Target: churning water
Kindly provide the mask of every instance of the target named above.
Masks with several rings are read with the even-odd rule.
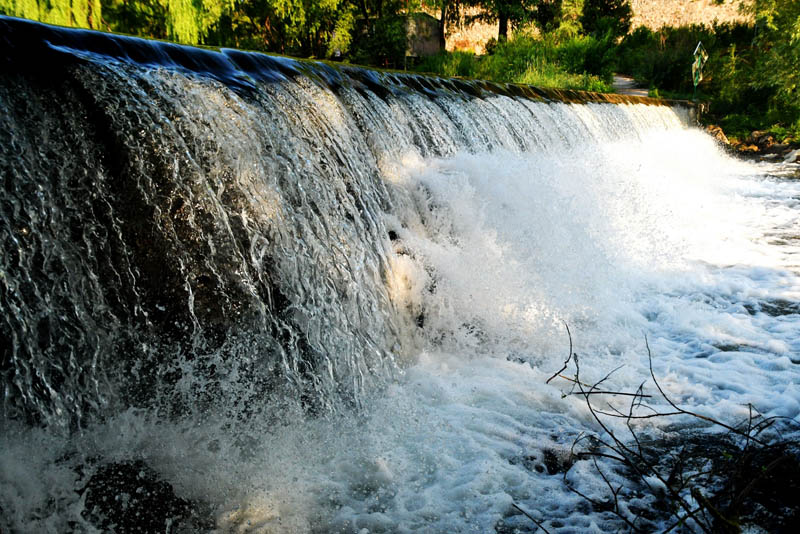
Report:
[[[0,86],[0,206],[3,405],[0,466],[0,528],[15,532],[93,532],[80,491],[101,465],[140,459],[211,518],[206,528],[231,532],[533,532],[536,528],[513,504],[544,520],[550,532],[606,532],[617,527],[610,515],[593,511],[548,468],[546,457],[565,457],[578,434],[598,430],[585,402],[565,378],[548,379],[561,368],[572,342],[585,383],[593,383],[617,368],[604,385],[610,391],[652,390],[646,339],[656,375],[672,401],[733,424],[747,419],[751,404],[766,416],[800,417],[800,186],[795,167],[740,162],[724,154],[707,135],[690,126],[685,108],[660,105],[556,102],[488,91],[475,84],[313,66],[232,52],[198,54],[193,71],[172,61],[181,48],[61,31],[35,50],[54,65],[45,73],[22,64],[12,38]],[[568,476],[587,495],[601,495],[607,487],[588,462],[577,462]],[[681,426],[655,418],[640,422],[642,434],[665,437]]]

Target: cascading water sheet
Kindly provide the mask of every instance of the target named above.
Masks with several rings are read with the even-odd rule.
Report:
[[[567,489],[567,482],[598,502],[607,494],[606,482],[589,461],[572,462],[569,451],[578,436],[600,430],[566,370],[557,377],[570,348],[579,356],[581,380],[593,384],[614,370],[603,384],[610,391],[653,391],[648,346],[660,385],[675,403],[734,425],[746,420],[752,410],[797,421],[800,414],[800,186],[796,166],[747,163],[730,158],[690,122],[681,106],[544,101],[502,91],[471,94],[427,81],[359,71],[303,70],[287,61],[255,80],[253,70],[196,72],[80,50],[77,42],[57,52],[73,59],[54,82],[20,68],[0,77],[2,195],[0,213],[4,409],[0,439],[0,528],[13,532],[89,532],[115,528],[89,509],[87,489],[106,466],[145,465],[194,511],[180,515],[172,527],[182,532],[534,532],[538,527],[519,510],[526,510],[552,533],[615,531],[621,520]],[[639,435],[669,443],[692,433],[714,432],[693,420],[653,418],[636,423]],[[652,507],[652,495],[635,495],[630,506]],[[630,399],[602,399],[624,411]],[[652,527],[665,528],[668,516],[653,516]],[[610,419],[609,427],[625,433],[625,421]],[[613,483],[628,483],[621,473],[608,470]]]

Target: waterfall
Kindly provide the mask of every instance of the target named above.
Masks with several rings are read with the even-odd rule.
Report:
[[[170,402],[197,404],[198,391],[184,377],[206,376],[201,399],[229,387],[244,395],[258,395],[287,386],[317,409],[330,409],[343,399],[358,403],[364,388],[390,377],[404,351],[410,320],[389,294],[393,255],[384,213],[393,213],[407,200],[393,183],[392,162],[404,157],[446,157],[462,151],[553,152],[686,124],[687,110],[680,107],[559,101],[503,86],[330,66],[235,51],[208,52],[151,41],[56,29],[5,18],[7,74],[2,78],[3,142],[3,335],[7,340],[4,412],[69,426],[116,406],[146,403],[155,395],[185,396]],[[34,68],[22,58],[33,51],[40,53]],[[228,383],[247,380],[246,389]]]
[[[0,349],[3,391],[0,478],[0,525],[14,531],[91,531],[86,492],[92,476],[126,464],[142,476],[157,473],[212,521],[190,529],[229,532],[504,532],[531,527],[510,503],[544,511],[552,532],[607,531],[620,527],[606,516],[586,510],[554,470],[576,436],[593,429],[582,400],[569,393],[569,384],[546,383],[572,346],[589,381],[616,369],[607,386],[631,391],[650,376],[645,341],[664,388],[677,399],[729,417],[741,417],[748,402],[770,415],[798,417],[800,283],[797,261],[797,182],[785,179],[786,169],[734,161],[693,125],[693,107],[681,102],[557,90],[357,68],[230,50],[206,50],[0,17]],[[588,494],[606,486],[584,469]],[[652,432],[669,432],[653,421]]]

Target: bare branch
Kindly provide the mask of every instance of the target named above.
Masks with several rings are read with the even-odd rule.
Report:
[[[527,512],[520,507],[515,503],[512,502],[512,506],[535,523],[538,528],[539,528],[547,534],[551,534],[543,525],[542,523],[534,518]]]
[[[573,356],[573,345],[571,333],[568,324],[564,322],[567,332],[569,340],[569,351],[567,359],[565,360],[562,368],[549,378],[546,382],[547,385],[562,372],[567,369],[569,363]]]
[[[658,382],[653,369],[652,355],[646,335],[645,337],[645,341],[648,357],[650,373],[653,380],[662,397],[676,410],[682,414],[688,415],[711,423],[715,425],[720,426],[740,436],[747,437],[745,433],[738,429],[713,418],[683,409],[676,405],[665,393]],[[763,446],[767,444],[765,442],[753,436],[752,440]]]

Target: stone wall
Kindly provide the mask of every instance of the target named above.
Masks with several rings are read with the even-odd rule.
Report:
[[[422,57],[436,54],[440,51],[439,34],[438,35],[439,24],[438,19],[426,13],[413,13],[406,18],[406,28],[408,40],[408,48],[406,52],[406,56],[411,57]]]

